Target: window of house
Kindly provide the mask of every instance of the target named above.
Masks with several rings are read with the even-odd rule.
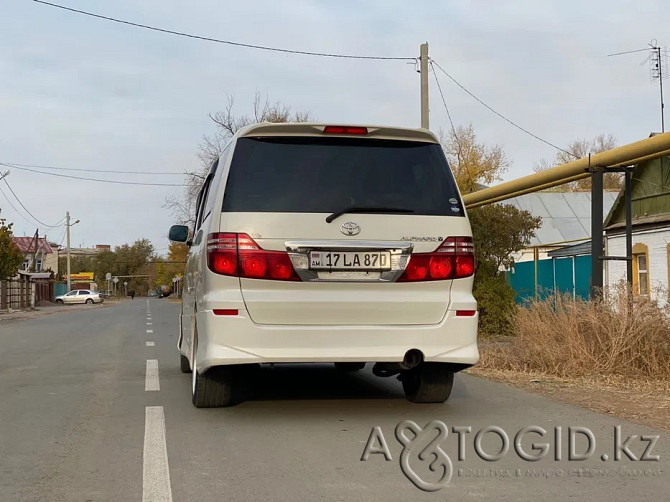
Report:
[[[646,254],[640,254],[636,255],[638,274],[639,294],[644,295],[648,295],[648,279],[647,258]]]
[[[23,263],[23,267],[22,270],[28,270],[29,268],[29,259],[25,259]]]
[[[42,270],[42,261],[43,260],[40,259],[36,260],[36,270],[37,272],[41,272]]]
[[[650,283],[649,262],[649,258],[648,247],[644,244],[638,243],[633,246],[633,288],[634,294],[638,295],[649,296]]]

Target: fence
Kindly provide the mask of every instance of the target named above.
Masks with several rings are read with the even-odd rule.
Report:
[[[516,263],[512,271],[506,273],[509,283],[517,294],[516,299],[517,303],[522,303],[527,299],[542,298],[554,293],[569,294],[576,298],[588,299],[589,295],[591,272],[590,255],[582,255],[583,256],[554,258]]]
[[[34,300],[35,296],[34,285],[26,275],[19,275],[19,277],[7,280],[0,281],[0,310],[15,309],[21,309],[34,307]]]

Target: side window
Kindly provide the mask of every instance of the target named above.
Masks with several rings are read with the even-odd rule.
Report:
[[[204,203],[206,199],[211,179],[211,176],[208,175],[199,194],[198,199],[198,203],[196,215],[196,222],[195,226],[196,230],[200,228],[203,218]]]
[[[650,283],[649,268],[649,254],[648,247],[644,244],[638,243],[633,246],[633,291],[635,295],[645,296],[649,296]]]
[[[231,142],[224,149],[220,156],[218,161],[212,166],[212,170],[210,170],[210,177],[211,179],[206,199],[203,203],[204,207],[202,219],[204,221],[211,213],[213,209],[214,203],[221,185],[221,179],[231,147],[230,149]]]

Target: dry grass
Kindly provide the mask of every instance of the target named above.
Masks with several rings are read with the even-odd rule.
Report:
[[[490,344],[482,353],[480,367],[484,370],[510,370],[524,372],[535,372],[569,378],[592,376],[606,377],[611,376],[670,380],[670,312],[647,300],[633,300],[623,287],[609,294],[607,300],[598,302],[575,301],[568,297],[552,297],[542,301],[533,302],[519,310],[516,321],[517,335],[504,342]]]

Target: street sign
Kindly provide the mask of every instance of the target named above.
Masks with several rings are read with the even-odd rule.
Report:
[[[120,281],[119,280],[118,277],[114,277],[113,281],[115,285],[116,284]]]
[[[127,281],[124,281],[123,285],[126,286],[127,286],[128,282],[127,284]]]
[[[112,279],[112,275],[111,273],[107,273],[105,277],[107,281],[110,281]]]
[[[175,276],[172,280],[173,283],[176,283],[178,280],[177,276],[176,278]]]

